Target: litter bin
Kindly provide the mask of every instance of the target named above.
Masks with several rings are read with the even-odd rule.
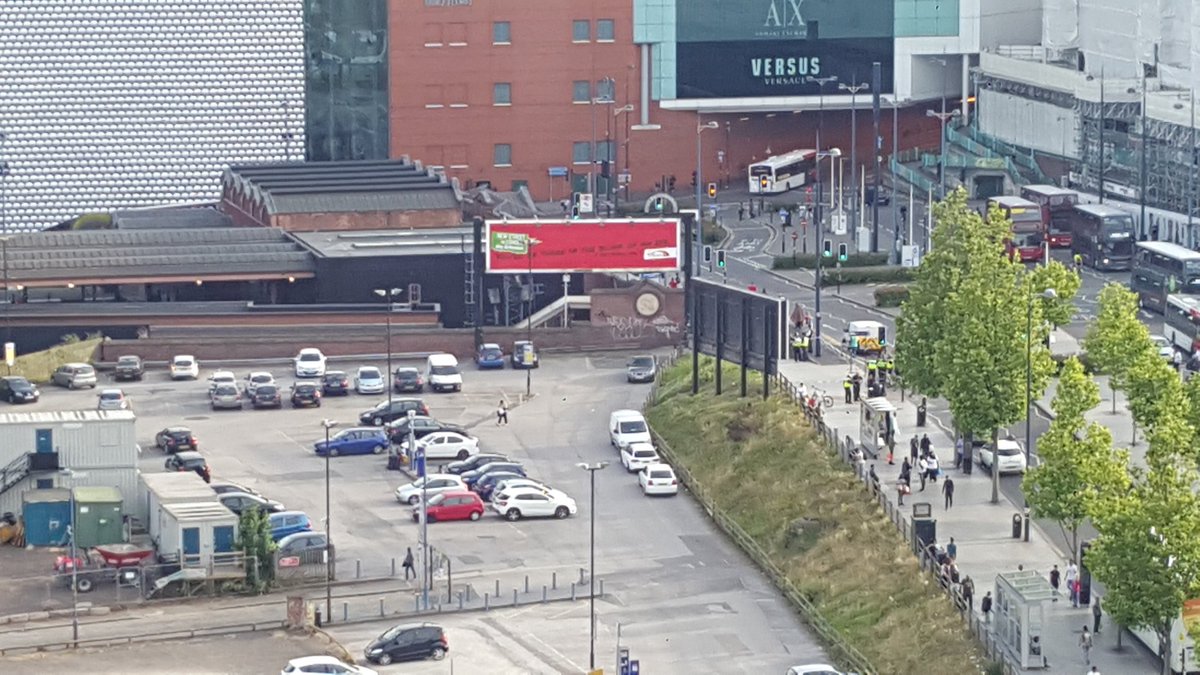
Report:
[[[320,607],[316,607],[314,613],[314,624],[317,628],[321,628],[323,624],[322,617],[322,613]]]
[[[1012,538],[1019,539],[1022,537],[1023,523],[1022,517],[1020,513],[1015,513],[1012,518]]]

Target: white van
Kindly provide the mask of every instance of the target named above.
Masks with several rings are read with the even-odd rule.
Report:
[[[648,426],[641,412],[634,410],[619,410],[613,412],[610,417],[609,427],[610,435],[610,442],[614,447],[621,449],[626,447],[630,444],[640,442],[648,443],[652,442]]]
[[[425,380],[432,391],[461,391],[463,382],[458,362],[455,356],[445,353],[428,355],[426,367]]]

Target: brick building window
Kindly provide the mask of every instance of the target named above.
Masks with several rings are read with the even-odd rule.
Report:
[[[615,150],[615,141],[611,140],[606,141],[597,141],[596,148],[596,161],[613,161]]]
[[[591,35],[591,31],[590,20],[574,20],[573,25],[572,40],[575,42],[586,42],[590,41]]]
[[[494,144],[493,162],[494,166],[501,167],[507,167],[512,165],[512,149],[511,144]]]
[[[597,41],[606,42],[611,42],[615,40],[615,21],[611,19],[598,19],[596,27],[596,35]]]
[[[512,104],[511,95],[511,83],[495,83],[493,91],[493,104],[499,106],[507,106]]]
[[[590,163],[590,141],[578,141],[573,143],[572,152],[572,160],[573,164],[586,164]]]
[[[572,101],[575,103],[590,103],[591,95],[591,83],[585,79],[581,81],[573,81],[572,86]]]
[[[493,22],[492,33],[493,44],[500,44],[504,45],[511,44],[511,23],[507,21],[498,21]]]

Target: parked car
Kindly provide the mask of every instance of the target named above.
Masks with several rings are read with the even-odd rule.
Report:
[[[627,365],[627,381],[630,383],[638,383],[653,382],[657,374],[657,367],[655,357],[651,355],[639,355],[631,358]]]
[[[454,355],[445,353],[429,354],[426,363],[425,379],[430,389],[436,392],[445,391],[462,391],[463,380],[457,359]]]
[[[515,341],[510,356],[511,361],[513,368],[538,368],[540,365],[540,358],[537,349],[532,341]]]
[[[114,368],[114,377],[117,381],[132,380],[142,380],[144,375],[144,365],[140,357],[133,355],[126,355],[118,358]]]
[[[410,392],[421,392],[424,386],[424,381],[419,370],[414,367],[397,367],[393,373],[393,387],[394,391],[399,393]]]
[[[385,379],[380,369],[372,366],[365,366],[358,369],[354,378],[354,388],[357,393],[367,395],[384,393],[386,389]]]
[[[325,560],[325,553],[328,548],[331,559],[335,554],[335,547],[330,545],[327,536],[324,532],[304,531],[285,536],[277,542],[277,554],[280,558],[287,557],[297,557],[301,565],[323,564]]]
[[[990,444],[981,445],[978,449],[978,457],[980,465],[990,472],[995,463],[1000,473],[1024,473],[1026,469],[1026,462],[1022,447],[1017,441],[1008,439],[999,439],[998,444],[998,461],[994,460],[992,449]]]
[[[321,390],[315,383],[309,382],[297,382],[292,385],[290,397],[291,404],[293,408],[306,407],[321,407]]]
[[[97,395],[98,401],[96,410],[103,411],[128,410],[132,407],[130,401],[121,389],[112,388],[103,390]]]
[[[395,494],[397,501],[414,505],[419,503],[424,493],[430,496],[449,491],[466,491],[467,489],[461,478],[452,474],[446,474],[428,473],[425,477],[401,486],[396,489]]]
[[[286,509],[282,503],[259,496],[247,493],[227,492],[218,495],[218,500],[234,513],[240,516],[243,512],[253,508],[261,510],[266,513],[282,512]]]
[[[447,491],[430,498],[426,508],[429,523],[441,521],[458,520],[477,520],[483,515],[485,508],[483,501],[477,494],[469,491]],[[421,508],[419,504],[413,508],[412,514],[413,520],[419,522]]]
[[[164,465],[167,470],[180,472],[187,471],[195,471],[207,482],[211,482],[211,473],[205,458],[199,452],[191,451],[186,451],[182,452],[178,452],[167,457]]]
[[[252,488],[232,482],[227,481],[222,483],[209,485],[218,495],[233,492],[239,492],[261,497],[261,493]]]
[[[350,390],[350,384],[348,375],[344,372],[340,371],[327,371],[322,378],[322,390],[325,395],[348,395]]]
[[[1175,354],[1175,349],[1171,341],[1161,335],[1151,335],[1150,339],[1159,355],[1167,361],[1172,361]]]
[[[521,487],[508,490],[498,499],[492,503],[492,508],[508,520],[513,521],[528,517],[551,517],[563,519],[578,512],[575,500],[558,490],[544,490],[533,487]]]
[[[343,430],[331,437],[327,446],[324,440],[316,442],[314,446],[317,455],[323,456],[327,453],[333,458],[341,455],[382,454],[390,445],[384,430],[367,427],[355,427]]]
[[[632,443],[639,442],[651,443],[651,439],[648,426],[641,412],[634,410],[616,410],[610,416],[609,428],[610,442],[616,448],[621,449]]]
[[[172,380],[187,379],[198,379],[199,375],[199,365],[194,356],[188,355],[178,355],[172,358],[169,367],[170,376]]]
[[[218,387],[222,385],[231,385],[236,387],[238,383],[236,375],[231,371],[224,370],[213,372],[208,378],[210,394]]]
[[[484,476],[490,473],[501,471],[513,473],[525,476],[524,466],[519,463],[512,461],[494,461],[483,465],[471,471],[460,474],[468,487],[472,487],[476,482]]]
[[[660,459],[653,445],[649,443],[638,442],[630,444],[622,448],[620,452],[622,464],[628,472],[637,472],[652,464],[660,463]]]
[[[480,346],[475,355],[475,361],[479,369],[503,369],[505,365],[505,357],[502,350],[498,344],[494,343],[485,343]]]
[[[291,534],[311,531],[312,527],[311,519],[305,513],[297,511],[282,511],[268,515],[268,520],[272,537],[277,542]]]
[[[321,377],[325,374],[326,366],[326,358],[320,350],[315,348],[302,348],[293,360],[294,364],[294,372],[296,377]]]
[[[428,434],[445,431],[467,435],[465,428],[458,425],[448,424],[424,415],[418,415],[411,418],[412,434],[419,440]],[[403,417],[387,424],[388,434],[393,443],[401,443],[408,440],[410,425],[409,418]]]
[[[319,673],[323,674],[346,675],[377,675],[376,671],[366,667],[345,663],[335,657],[326,655],[293,658],[290,660],[281,672],[281,675],[306,675]]]
[[[223,409],[243,409],[243,397],[241,391],[233,384],[220,384],[211,390],[210,395],[210,406],[212,410]]]
[[[270,372],[262,371],[248,373],[245,379],[244,389],[246,396],[252,400],[258,388],[264,385],[276,385],[275,377]]]
[[[550,486],[531,478],[518,476],[505,478],[496,481],[493,486],[492,493],[488,500],[493,501],[505,491],[511,488],[524,487],[534,487],[545,490],[553,489]]]
[[[365,425],[380,426],[407,416],[408,411],[412,410],[418,415],[426,416],[430,414],[428,406],[419,398],[395,398],[391,402],[384,400],[371,409],[359,414],[360,423]]]
[[[84,387],[95,388],[97,383],[96,373],[92,365],[81,363],[68,363],[57,368],[52,375],[52,384],[70,389],[75,389]]]
[[[189,427],[175,426],[164,428],[155,435],[155,445],[166,453],[173,453],[190,450],[198,450],[198,441]]]
[[[832,666],[824,664],[807,664],[793,666],[788,669],[786,675],[847,675],[837,670]]]
[[[462,461],[478,451],[478,438],[454,432],[435,432],[427,435],[417,441],[417,447],[424,451],[427,460],[443,460],[450,459]],[[407,441],[402,441],[400,445],[403,452],[407,454],[408,446]]]
[[[262,384],[257,387],[251,397],[251,404],[254,409],[267,408],[282,408],[282,396],[278,386],[274,384]]]
[[[30,403],[38,401],[40,397],[40,393],[36,386],[29,382],[26,378],[17,376],[0,377],[0,398],[12,404],[21,403]]]
[[[496,488],[500,483],[522,478],[526,477],[524,473],[520,473],[513,471],[496,471],[485,475],[479,478],[470,488],[486,502],[492,501]]]
[[[673,470],[668,464],[656,463],[645,467],[638,475],[638,481],[644,495],[676,495],[678,491],[678,483],[677,478]]]
[[[444,468],[445,472],[457,475],[461,475],[479,468],[491,462],[506,462],[510,461],[508,457],[504,455],[496,453],[481,453],[465,460],[452,462]]]
[[[442,660],[449,650],[448,641],[442,628],[432,623],[415,623],[393,626],[366,646],[365,657],[369,662],[387,665],[394,661],[429,658],[436,660]]]

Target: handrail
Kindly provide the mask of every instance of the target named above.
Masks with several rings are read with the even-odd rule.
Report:
[[[6,465],[0,472],[0,493],[5,492],[25,478],[29,473],[29,454],[22,454]],[[15,478],[10,478],[10,476],[15,476]]]

